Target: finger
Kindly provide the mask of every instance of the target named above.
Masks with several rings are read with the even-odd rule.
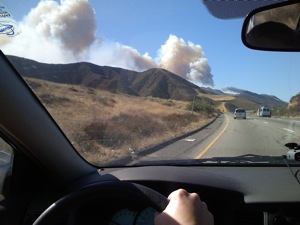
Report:
[[[191,199],[196,200],[201,200],[199,195],[196,193],[190,193],[189,196]]]
[[[185,197],[189,195],[189,193],[184,189],[180,189],[173,191],[168,197],[169,200],[172,200],[170,199],[177,197],[175,198],[179,197],[183,197],[183,196]]]

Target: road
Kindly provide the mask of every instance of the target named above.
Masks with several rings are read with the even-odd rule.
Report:
[[[247,154],[252,154],[274,156],[280,156],[286,154],[287,150],[288,150],[284,145],[289,142],[300,143],[300,121],[291,119],[265,118],[258,117],[254,114],[247,114],[247,119],[233,119],[232,113],[226,113],[218,117],[214,122],[204,129],[197,133],[183,139],[177,141],[151,154],[141,157],[140,160],[167,159],[183,159],[206,158],[224,156],[237,156]]]

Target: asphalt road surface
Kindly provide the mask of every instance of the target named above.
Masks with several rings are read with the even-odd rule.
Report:
[[[258,117],[254,114],[247,114],[247,119],[233,119],[232,114],[228,113],[220,116],[211,124],[199,132],[183,139],[177,141],[151,154],[140,158],[141,160],[168,159],[195,159],[215,157],[225,157],[238,156],[248,154],[254,154],[268,156],[278,156],[285,155],[288,149],[284,145],[289,142],[300,142],[300,120],[272,118],[266,118]]]

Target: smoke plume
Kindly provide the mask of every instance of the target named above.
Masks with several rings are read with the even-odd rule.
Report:
[[[42,1],[26,15],[22,21],[18,22],[22,33],[5,41],[0,40],[0,46],[4,53],[32,59],[40,62],[53,63],[68,63],[78,61],[86,61],[101,65],[115,66],[138,71],[143,71],[150,68],[159,67],[166,69],[180,76],[197,84],[201,84],[209,86],[214,86],[213,77],[210,66],[201,46],[190,42],[186,42],[182,39],[174,35],[170,35],[165,43],[158,50],[158,56],[152,57],[147,53],[142,54],[137,50],[132,47],[110,41],[96,36],[97,22],[95,16],[96,12],[87,0],[63,0],[59,3],[52,0]]]
[[[196,83],[200,83],[204,85],[214,86],[213,77],[211,73],[211,69],[208,63],[208,61],[200,45],[196,45],[191,42],[186,43],[184,40],[179,38],[174,35],[170,35],[169,38],[159,51],[159,65],[164,68],[183,77]]]
[[[77,1],[71,0],[66,0],[61,2],[61,5],[54,1],[41,1],[36,8],[32,9],[25,19],[24,23],[29,27],[34,27],[37,34],[47,39],[53,40],[59,43],[62,47],[71,51],[76,54],[80,53],[86,50],[95,40],[96,26],[95,14],[94,10],[86,0]]]

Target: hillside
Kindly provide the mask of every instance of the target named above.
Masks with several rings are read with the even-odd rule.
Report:
[[[259,106],[265,105],[271,107],[282,107],[287,105],[287,103],[281,100],[275,96],[263,94],[257,94],[249,91],[236,88],[232,87],[226,88],[227,91],[230,91],[236,93],[235,96],[237,96],[239,98],[245,99],[252,102],[256,103]]]
[[[293,117],[299,117],[300,115],[300,91],[299,93],[292,97],[290,100],[289,104],[286,106],[277,108],[276,110],[273,110],[273,114],[276,116]]]
[[[105,66],[99,66],[89,63],[84,62],[68,64],[47,64],[13,56],[10,56],[9,59],[15,66],[18,71],[25,77],[45,80],[58,83],[80,85],[113,92],[113,93],[117,93],[138,96],[148,96],[157,97],[165,99],[190,100],[198,93],[205,93],[199,86],[193,84],[179,76],[166,70],[160,69],[152,69],[142,72],[137,72],[124,69]]]
[[[287,109],[300,112],[300,92],[291,98],[289,103],[287,107]]]
[[[177,75],[174,74],[166,70],[162,69],[150,69],[146,71],[139,74],[135,79],[130,86],[133,90],[137,92],[141,96],[151,96],[166,99],[192,100],[195,95],[200,92],[203,93],[204,91],[199,87],[191,83]]]
[[[217,114],[202,112],[191,112],[188,108],[190,102],[173,100],[169,100],[147,97],[139,97],[114,93],[107,91],[76,85],[62,84],[31,78],[25,78],[26,81],[34,91],[77,150],[82,155],[91,162],[96,164],[107,163],[123,156],[133,155],[137,152],[143,149],[192,131],[206,124],[214,118]]]
[[[222,98],[222,96],[235,96],[231,101],[227,100],[223,102],[217,100],[215,106],[220,109],[227,108],[230,112],[235,107],[242,107],[246,109],[255,109],[259,106],[264,105],[271,107],[282,107],[288,104],[274,96],[263,94],[257,94],[252,92],[231,87],[226,90],[237,94],[231,95],[227,94],[219,90],[205,87],[200,87],[190,82],[175,74],[163,69],[155,68],[142,72],[138,72],[124,69],[106,66],[99,66],[91,63],[83,62],[67,64],[46,64],[23,58],[13,56],[9,56],[9,60],[13,63],[17,70],[25,77],[39,79],[64,84],[80,85],[86,87],[109,91],[113,93],[144,97],[155,97],[163,99],[172,99],[177,100],[192,101],[195,96],[202,95],[202,98],[206,98],[206,95],[215,102],[215,98]],[[205,103],[209,101],[204,99]]]

